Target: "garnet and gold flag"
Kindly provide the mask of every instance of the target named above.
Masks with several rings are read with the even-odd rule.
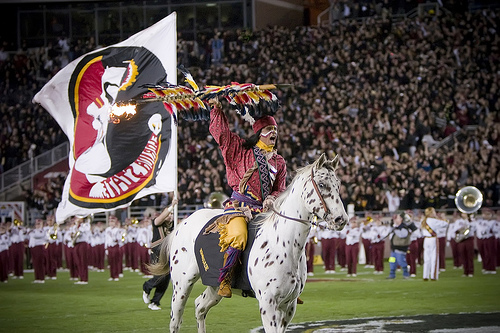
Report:
[[[55,75],[32,100],[42,105],[55,119],[69,138],[71,149],[69,159],[70,170],[64,186],[62,200],[56,211],[56,219],[59,224],[72,215],[86,215],[128,206],[134,200],[151,194],[175,191],[177,184],[177,135],[173,118],[161,103],[144,103],[136,106],[135,114],[122,119],[111,116],[111,109],[115,104],[126,102],[146,93],[148,84],[167,81],[176,85],[176,52],[176,13],[174,12],[154,25],[117,44],[88,53],[73,61]]]

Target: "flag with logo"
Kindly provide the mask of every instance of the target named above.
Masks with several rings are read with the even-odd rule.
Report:
[[[172,117],[165,109],[162,103],[155,102],[138,104],[134,115],[120,119],[109,116],[114,105],[132,100],[148,91],[145,86],[166,81],[176,85],[177,48],[175,12],[154,25],[117,44],[90,52],[73,61],[56,74],[36,95],[33,101],[42,105],[56,120],[69,139],[71,149],[69,159],[70,170],[63,189],[62,200],[56,211],[56,221],[61,224],[66,218],[76,215],[84,216],[94,213],[107,211],[128,206],[136,199],[156,193],[175,191],[177,184],[177,142],[176,127]]]

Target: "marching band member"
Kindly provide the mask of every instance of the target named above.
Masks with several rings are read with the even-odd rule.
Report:
[[[384,261],[385,239],[390,232],[390,227],[386,225],[382,224],[382,220],[379,214],[374,217],[374,224],[371,228],[370,232],[370,236],[372,251],[372,260],[374,267],[374,274],[383,274],[384,267],[383,263]]]
[[[58,231],[58,226],[55,222],[55,218],[52,214],[46,217],[46,225],[44,228],[46,235],[46,259],[47,257],[46,266],[46,273],[49,278],[53,280],[57,280],[57,259],[58,249],[57,240],[60,235]]]
[[[347,273],[347,277],[357,277],[357,264],[359,252],[359,243],[361,232],[358,221],[356,216],[350,219],[349,225],[346,229],[346,259],[348,271]]]
[[[33,283],[45,283],[45,255],[46,233],[43,228],[44,221],[41,219],[35,219],[35,228],[30,233],[29,245],[34,271],[34,279]]]
[[[104,272],[105,250],[105,234],[103,228],[103,223],[99,221],[94,227],[93,230],[92,236],[94,264],[95,269],[99,272]]]
[[[305,247],[306,259],[307,275],[310,276],[314,276],[314,262],[315,250],[315,246],[317,242],[317,228],[313,226],[310,230],[307,241]]]
[[[148,228],[151,224],[151,220],[148,216],[140,222],[137,228],[137,236],[136,240],[137,248],[137,255],[139,263],[140,271],[144,276],[145,278],[150,277],[148,271],[147,266],[150,262],[149,254],[150,242],[151,239],[149,233]]]
[[[339,236],[337,250],[336,254],[338,263],[341,268],[340,271],[345,271],[346,269],[346,238],[347,226],[339,232]]]
[[[75,249],[77,265],[77,268],[79,279],[75,284],[84,285],[88,284],[88,257],[87,253],[91,236],[90,222],[86,221],[82,218],[76,218],[76,233],[74,236]]]
[[[425,215],[421,225],[422,234],[425,236],[424,243],[424,258],[423,277],[424,281],[428,281],[430,278],[433,282],[437,280],[439,275],[439,243],[437,239],[437,235],[442,233],[448,226],[448,222],[444,220],[439,219],[434,208],[430,207],[425,209]]]
[[[336,274],[335,267],[335,256],[337,248],[337,241],[339,238],[339,233],[340,232],[325,228],[320,228],[318,231],[318,238],[321,243],[322,256],[325,266],[325,274]]]
[[[456,241],[458,235],[457,248],[458,255],[460,258],[460,262],[462,263],[464,271],[464,277],[473,277],[474,271],[474,246],[475,224],[473,218],[466,213],[461,213],[460,217],[455,220],[453,229],[454,231],[453,237]]]
[[[497,210],[496,214],[494,215],[495,217],[495,223],[494,230],[496,245],[496,259],[497,257],[496,267],[500,267],[500,210]]]
[[[421,225],[420,221],[416,220],[414,215],[412,222],[418,228],[412,232],[410,238],[411,242],[408,251],[407,256],[407,260],[409,267],[409,271],[410,277],[416,277],[417,272],[416,271],[418,261],[419,253],[419,239],[422,238]]]
[[[121,240],[122,234],[119,222],[116,216],[112,215],[109,218],[109,226],[105,230],[105,246],[107,253],[110,270],[110,277],[107,281],[119,281],[120,267],[118,267],[122,265],[120,261],[121,258],[120,253],[120,248],[119,244]]]
[[[126,241],[124,245],[124,249],[126,254],[128,251],[128,255],[130,262],[130,270],[136,272],[140,272],[139,265],[139,248],[137,240],[138,230],[137,224],[136,220],[130,219],[132,218],[127,218],[124,228],[126,229]]]
[[[23,268],[24,264],[25,244],[26,236],[26,230],[24,226],[22,226],[22,222],[15,220],[10,229],[10,240],[11,244],[9,248],[9,252],[13,265],[13,270],[14,274],[13,279],[17,278],[22,279],[24,278],[24,272]]]
[[[462,264],[461,258],[460,254],[458,250],[458,243],[456,240],[456,234],[460,227],[461,226],[458,226],[456,222],[460,217],[460,216],[456,210],[453,214],[453,217],[449,225],[447,234],[446,239],[451,249],[453,259],[453,263],[454,269],[459,269]]]
[[[361,226],[362,231],[361,234],[361,239],[363,246],[364,251],[366,260],[365,268],[374,268],[374,266],[372,257],[372,253],[371,246],[372,248],[371,239],[371,229],[374,225],[373,218],[369,217],[367,217]]]
[[[445,261],[446,239],[448,228],[438,228],[438,230],[436,231],[439,244],[439,268],[440,272],[444,272],[446,267],[445,266]],[[441,213],[437,215],[440,220],[448,221],[447,220],[445,214],[446,213]],[[448,226],[449,228],[449,223]]]
[[[9,236],[7,231],[7,227],[3,222],[0,226],[0,282],[6,283],[8,282],[9,268],[9,242],[10,244]]]
[[[65,228],[65,230],[63,238],[64,254],[66,262],[66,266],[69,271],[70,278],[68,279],[77,281],[78,279],[77,261],[75,251],[73,240],[73,236],[77,233],[76,226],[76,217],[73,217],[68,223]]]
[[[476,233],[477,243],[478,249],[482,259],[482,270],[483,274],[496,274],[496,259],[495,238],[494,231],[495,225],[495,221],[493,218],[492,210],[489,208],[484,208],[482,212],[481,216],[476,219]]]

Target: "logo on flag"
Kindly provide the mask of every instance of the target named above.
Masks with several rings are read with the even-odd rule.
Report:
[[[144,103],[136,106],[136,114],[126,121],[112,121],[110,116],[112,106],[119,102],[128,101],[147,92],[145,85],[162,81],[167,77],[172,84],[176,82],[176,22],[174,13],[158,23],[120,43],[87,54],[74,61],[63,69],[35,96],[34,101],[40,103],[57,121],[70,140],[71,150],[69,159],[70,171],[64,187],[62,200],[56,211],[56,219],[60,223],[71,215],[86,215],[127,206],[135,199],[154,193],[173,191],[176,187],[176,164],[177,154],[176,129],[171,116],[161,103]]]

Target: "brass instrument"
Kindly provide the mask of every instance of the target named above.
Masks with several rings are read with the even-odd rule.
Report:
[[[14,226],[18,226],[18,227],[23,225],[23,221],[17,220],[19,219],[14,219],[13,224]]]
[[[483,196],[479,189],[473,186],[467,186],[460,189],[456,194],[455,199],[455,203],[459,211],[463,213],[469,214],[473,214],[481,208],[483,200]],[[460,242],[467,238],[467,236],[470,232],[470,227],[466,226],[456,231],[455,236],[455,241]]]
[[[455,203],[457,208],[460,212],[470,214],[474,213],[481,208],[483,200],[483,196],[479,189],[473,186],[466,186],[459,190],[456,194],[455,199]]]
[[[77,240],[80,236],[81,234],[80,230],[78,230],[74,233],[73,234],[71,239],[73,246],[75,245]]]
[[[58,231],[58,227],[57,223],[54,223],[52,232],[50,233],[49,234],[49,238],[53,240],[56,240],[57,238]]]
[[[204,203],[204,207],[206,208],[217,209],[221,209],[223,208],[223,204],[229,197],[225,194],[221,192],[212,192],[207,198]]]
[[[470,227],[468,226],[461,228],[455,232],[455,241],[458,243],[466,239],[468,234],[470,233]]]

